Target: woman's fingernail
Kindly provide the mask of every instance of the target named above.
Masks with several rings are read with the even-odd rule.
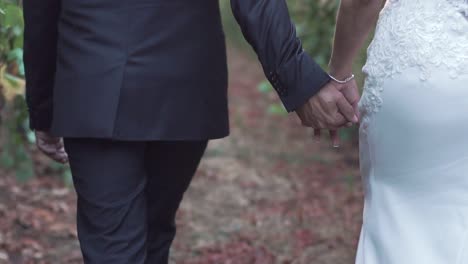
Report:
[[[360,122],[359,121],[359,118],[355,115],[353,118],[353,122],[356,123]]]

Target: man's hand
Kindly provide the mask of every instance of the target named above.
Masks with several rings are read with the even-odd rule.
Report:
[[[39,149],[45,154],[52,159],[60,163],[64,164],[68,162],[68,156],[65,151],[63,142],[62,138],[54,137],[47,132],[41,131],[35,131],[36,139],[36,144]]]
[[[345,90],[349,84],[339,84],[331,81],[327,84],[314,96],[305,104],[296,111],[303,125],[317,129],[325,129],[336,130],[350,122],[354,123],[358,123],[359,120],[352,102],[349,102],[343,91],[352,95],[355,94]]]
[[[317,140],[320,136],[322,128],[330,130],[330,134],[334,146],[339,146],[338,129],[344,126],[350,126],[354,123],[359,123],[358,105],[359,99],[359,94],[356,82],[353,80],[346,84],[342,84],[332,81],[325,86],[303,106],[296,111],[304,126],[310,127],[314,128],[314,134]]]

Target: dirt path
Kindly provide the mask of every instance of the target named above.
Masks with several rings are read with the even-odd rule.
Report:
[[[337,151],[329,147],[327,142],[317,143],[313,141],[310,132],[300,127],[293,115],[289,117],[272,116],[266,112],[268,104],[277,100],[259,93],[255,87],[264,77],[256,61],[235,50],[230,48],[230,104],[232,133],[228,139],[212,141],[195,179],[185,198],[178,216],[179,229],[172,253],[171,262],[179,264],[212,264],[219,263],[242,264],[259,263],[352,264],[361,218],[361,199],[356,148],[348,143]],[[0,263],[81,263],[74,222],[74,194],[55,177],[40,177],[25,184],[19,184],[4,172],[0,172]],[[50,173],[40,166],[39,171],[42,176]]]

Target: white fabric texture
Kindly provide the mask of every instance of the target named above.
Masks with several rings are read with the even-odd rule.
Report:
[[[357,264],[468,264],[468,18],[468,0],[389,0],[381,12],[374,39],[368,50],[368,60],[363,69],[367,76],[360,107],[362,118],[360,130],[360,148],[361,166],[365,195],[364,218],[356,261]]]

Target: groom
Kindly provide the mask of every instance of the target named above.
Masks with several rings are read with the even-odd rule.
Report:
[[[30,114],[30,126],[35,132],[39,149],[56,161],[65,163],[69,161],[78,198],[77,220],[78,232],[85,263],[108,264],[168,263],[169,247],[175,235],[175,214],[210,139],[228,136],[227,73],[224,34],[222,29],[218,0],[24,0],[25,35],[24,46],[27,86],[27,102]],[[358,100],[354,88],[332,80],[303,50],[292,23],[284,0],[232,0],[232,8],[246,38],[256,51],[267,77],[275,88],[288,112],[296,111],[305,126],[327,129],[336,129],[350,122],[358,122],[353,107]]]

